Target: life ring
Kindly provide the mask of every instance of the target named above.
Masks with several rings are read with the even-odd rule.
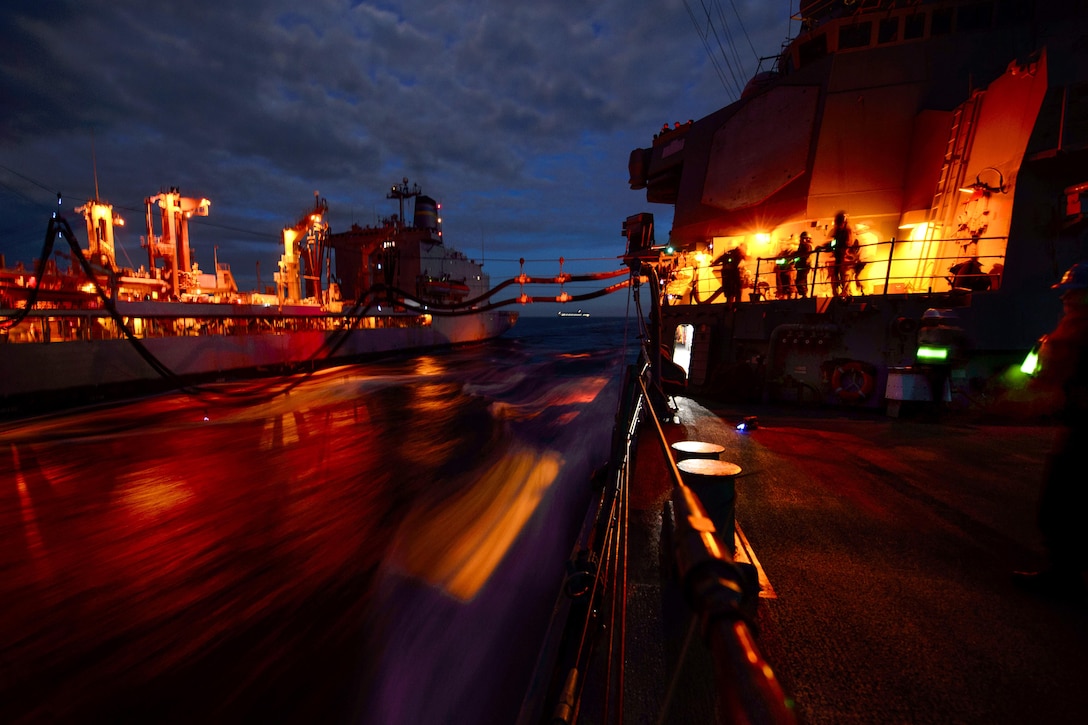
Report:
[[[870,367],[860,361],[850,361],[836,367],[832,377],[832,387],[839,399],[845,402],[854,402],[866,399],[873,391],[875,383],[874,377],[870,372]]]

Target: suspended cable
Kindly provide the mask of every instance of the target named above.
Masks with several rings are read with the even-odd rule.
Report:
[[[749,34],[744,26],[742,18],[739,11],[736,6],[735,0],[730,0],[730,4],[732,7],[737,18],[737,21],[741,28],[741,31],[751,50],[753,58],[758,62],[759,56]]]
[[[710,10],[707,8],[705,0],[702,0],[702,6],[706,17],[708,30],[712,31],[720,53],[723,62],[728,70],[733,82],[733,86],[734,98],[738,98],[742,89],[743,85],[738,76],[739,68],[735,69],[729,59],[724,47],[720,36],[713,21]]]
[[[270,233],[251,229],[235,227],[201,218],[194,218],[191,222],[207,227],[245,234],[256,237],[279,241],[279,236]],[[7,166],[0,164],[0,168],[53,195],[58,193],[44,184]],[[52,205],[44,202],[38,202],[11,186],[0,182],[0,186],[3,186],[29,203],[52,208]],[[119,211],[142,215],[146,209],[120,204],[112,204],[113,208]],[[99,200],[97,196],[89,197],[79,194],[67,195],[81,202],[85,203]]]
[[[48,187],[36,180],[4,165],[0,164],[0,168],[36,186],[51,194],[55,193],[57,191]]]
[[[738,44],[734,39],[735,34],[724,10],[720,2],[715,1],[718,11],[720,20],[726,36],[733,63],[738,70],[740,77],[742,88],[744,87],[744,79],[749,78],[751,74],[745,71],[745,65],[741,57]],[[747,37],[748,36],[741,24],[741,33]],[[758,56],[755,56],[753,47],[753,56],[758,66]]]
[[[528,295],[523,292],[517,297],[496,301],[490,301],[496,294],[513,285],[544,285],[602,281],[628,274],[629,270],[625,269],[575,275],[539,276],[521,275],[507,279],[476,298],[456,303],[436,303],[388,285],[375,285],[358,296],[352,305],[341,317],[339,327],[326,336],[319,347],[304,360],[287,363],[285,369],[304,372],[286,384],[272,383],[260,390],[236,393],[217,391],[220,397],[242,400],[285,394],[300,385],[314,373],[321,364],[334,360],[338,351],[359,328],[360,323],[374,307],[384,302],[416,315],[457,316],[478,314],[516,304],[574,302],[596,299],[629,286],[630,279],[587,293],[574,295],[564,293],[559,296]],[[99,277],[84,254],[70,226],[62,215],[54,212],[47,227],[41,253],[35,264],[35,285],[30,288],[25,306],[9,318],[0,318],[0,329],[10,329],[22,323],[37,304],[43,276],[52,253],[55,239],[59,234],[67,241],[74,259],[93,286],[96,295],[119,331],[156,373],[174,389],[199,397],[207,395],[206,388],[188,383],[155,356],[135,334],[117,310],[113,297],[102,288]],[[111,285],[116,292],[116,272],[110,268]],[[387,315],[393,319],[402,315]]]
[[[726,91],[728,96],[731,91],[725,75],[720,66],[717,59],[710,46],[708,40],[707,35],[703,33],[697,18],[688,1],[684,0],[684,5],[688,13],[697,34],[703,43],[704,49],[723,87]]]
[[[4,182],[0,181],[0,186],[8,190],[12,194],[21,198],[25,201],[31,204],[37,205],[40,202],[37,202],[16,188]]]

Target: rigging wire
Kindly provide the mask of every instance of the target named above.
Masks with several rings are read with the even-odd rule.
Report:
[[[723,57],[732,69],[734,67],[739,70],[734,74],[734,78],[738,86],[743,87],[743,78],[740,74],[742,73],[743,65],[738,51],[737,44],[733,39],[733,34],[721,4],[715,1],[714,5],[722,29],[722,33],[725,37],[726,41],[726,48],[721,48],[721,44],[719,44]]]
[[[732,47],[731,39],[728,39],[728,26],[724,21],[724,15],[716,1],[714,4],[717,9],[721,27],[721,33],[713,21],[713,17],[706,5],[706,0],[701,0],[704,13],[706,17],[708,30],[712,30],[724,65],[728,69],[733,82],[734,97],[739,97],[743,84],[738,74],[742,71],[738,63],[735,69],[722,42],[721,34],[726,34],[729,46]]]
[[[692,7],[688,0],[684,0],[684,5],[714,69],[731,100],[739,99],[747,85],[747,76],[738,41],[741,36],[749,47],[755,67],[758,69],[761,59],[744,24],[739,8],[734,0],[728,0],[736,22],[731,22],[720,0],[705,0],[700,0],[701,18]],[[712,48],[711,35],[717,47],[717,52]],[[734,26],[739,28],[739,34],[733,30]],[[701,20],[705,18],[705,27]],[[792,16],[792,0],[790,7]]]
[[[22,199],[28,203],[35,205],[39,203],[34,200],[15,187],[0,180],[0,186],[12,194]]]
[[[571,302],[585,301],[611,294],[630,285],[629,279],[587,293],[560,297],[522,294],[516,297],[490,302],[494,295],[515,284],[547,285],[580,282],[602,281],[628,274],[629,270],[625,268],[615,271],[574,275],[566,274],[550,277],[536,277],[523,274],[506,280],[473,299],[452,303],[437,303],[385,284],[375,285],[359,295],[353,304],[343,315],[340,326],[325,337],[320,346],[304,360],[286,365],[285,373],[303,371],[287,384],[272,382],[260,389],[241,392],[217,391],[219,397],[247,401],[286,394],[310,378],[322,364],[330,362],[373,307],[386,303],[408,312],[441,316],[456,316],[477,314],[517,304]],[[58,235],[66,240],[83,273],[93,285],[95,293],[117,328],[155,372],[174,389],[201,399],[209,393],[207,387],[188,383],[155,356],[132,331],[117,309],[112,296],[105,291],[64,217],[55,211],[47,228],[41,252],[35,264],[36,285],[30,289],[25,307],[17,310],[15,315],[0,318],[0,329],[11,329],[23,322],[36,305],[42,285],[41,281]],[[110,268],[109,272],[113,286],[117,284],[116,272]]]
[[[206,217],[194,217],[189,220],[193,225],[248,235],[254,237],[272,240],[278,243],[282,240],[277,234],[215,222]],[[51,214],[55,207],[54,202],[38,202],[15,187],[0,181],[0,185],[29,203],[47,209]],[[8,172],[49,193],[53,199],[56,195],[56,191],[37,180],[0,163],[0,169]],[[554,258],[514,258],[491,257],[486,260],[492,263],[515,263],[519,262],[540,263],[555,262]],[[567,261],[586,262],[614,262],[617,257],[566,257]],[[112,204],[113,208],[121,212],[143,215],[146,209],[142,207],[138,208],[121,204]],[[84,203],[94,201],[94,198],[83,198],[77,194],[70,197]],[[117,246],[128,255],[121,242],[116,240]]]
[[[738,24],[740,25],[742,34],[747,41],[753,57],[754,58],[758,59],[758,54],[749,34],[744,26],[742,18],[734,0],[730,0],[730,4],[733,9],[736,16]]]
[[[36,304],[41,286],[40,282],[32,287],[25,305],[22,309],[17,310],[15,315],[8,317],[0,317],[0,330],[12,329],[23,321]],[[35,264],[35,279],[40,280],[52,253],[55,237],[52,220],[47,229],[43,243],[42,249]]]
[[[515,263],[527,262],[528,263],[551,263],[557,260],[554,258],[526,258],[522,257],[517,259],[492,257],[487,260],[489,262]],[[570,257],[568,256],[563,258],[568,262],[573,261],[608,262],[615,262],[618,258],[614,256],[602,257]]]
[[[701,28],[698,20],[688,0],[684,0],[684,5],[694,26],[696,33],[702,42],[708,57],[723,87],[729,95],[734,90],[731,89],[727,80],[725,74],[719,64],[717,57],[712,50],[709,44],[708,38],[708,34],[703,32]]]
[[[628,610],[628,560],[630,505],[629,498],[630,468],[637,423],[642,417],[653,413],[644,409],[644,398],[627,399],[626,380],[620,392],[616,417],[617,421],[626,421],[622,427],[615,429],[610,454],[608,481],[598,502],[593,526],[578,557],[593,564],[592,584],[585,588],[586,604],[583,612],[572,624],[572,631],[578,638],[572,653],[571,666],[562,688],[561,706],[557,707],[555,721],[559,722],[559,712],[564,714],[563,722],[580,722],[584,698],[587,694],[588,674],[598,646],[599,636],[593,636],[593,629],[605,623],[604,650],[600,655],[606,683],[616,682],[615,694],[610,687],[594,695],[600,699],[600,711],[592,713],[603,722],[623,722]],[[641,348],[640,364],[627,369],[627,376],[643,374],[637,371],[643,360],[650,361],[646,345],[649,335],[638,292],[641,282],[641,272],[628,268],[628,323],[632,304],[635,308]]]
[[[51,219],[47,232],[50,248],[53,239],[58,233],[65,238],[72,250],[73,256],[88,279],[93,285],[98,296],[112,319],[128,340],[156,373],[178,388],[185,388],[183,381],[148,350],[129,328],[124,319],[117,310],[113,300],[102,288],[88,260],[83,253],[67,221],[58,214]],[[44,260],[38,260],[42,263],[41,267],[44,271]],[[39,286],[34,290],[40,289],[41,279],[39,274]]]
[[[40,182],[13,169],[0,163],[0,168],[34,185],[51,194],[55,193],[56,189],[51,189]]]
[[[255,237],[279,241],[279,236],[268,232],[222,224],[199,217],[194,217],[190,222],[203,226],[238,233],[246,234]],[[54,196],[57,192],[36,179],[21,173],[5,165],[0,164],[0,170],[4,170],[45,191]],[[52,203],[38,202],[12,186],[0,181],[1,185],[31,204],[52,210]],[[112,204],[113,208],[122,212],[143,215],[145,208],[119,204]],[[83,203],[99,200],[96,195],[92,197],[78,194],[66,195]]]

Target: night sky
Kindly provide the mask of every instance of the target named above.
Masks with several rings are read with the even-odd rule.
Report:
[[[576,274],[620,268],[622,219],[641,210],[655,213],[659,244],[667,239],[672,207],[650,204],[628,186],[627,161],[631,149],[648,146],[663,123],[699,118],[736,99],[764,56],[773,56],[798,23],[788,20],[797,0],[538,2],[387,2],[235,0],[177,2],[8,0],[0,18],[0,249],[9,265],[36,257],[59,190],[63,195],[62,210],[84,244],[85,227],[74,209],[95,194],[95,162],[100,195],[127,219],[118,237],[120,264],[136,267],[147,262],[138,240],[145,232],[143,199],[171,187],[212,201],[211,216],[190,223],[195,258],[205,272],[212,270],[215,246],[246,290],[256,288],[258,262],[266,286],[280,256],[280,231],[312,207],[315,190],[328,201],[333,232],[396,213],[398,205],[385,194],[405,176],[441,203],[445,242],[484,263],[494,283],[515,275],[522,256],[529,275],[553,275],[565,256],[564,271]],[[626,294],[580,305],[598,314],[624,314]],[[522,314],[554,314],[558,306],[521,307]],[[575,295],[598,288],[591,284],[567,287]]]

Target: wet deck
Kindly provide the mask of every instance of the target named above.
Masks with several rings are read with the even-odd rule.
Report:
[[[941,723],[1080,722],[1082,684],[1088,680],[1088,605],[1040,600],[1012,588],[1010,570],[1040,565],[1043,557],[1034,523],[1035,502],[1044,460],[1056,431],[1048,426],[1008,425],[955,417],[938,424],[889,419],[875,414],[729,407],[711,409],[687,398],[676,398],[679,422],[665,425],[669,441],[692,439],[724,445],[723,459],[738,464],[736,511],[738,541],[749,545],[768,582],[756,612],[760,645],[804,723],[894,722]],[[639,443],[638,479],[632,483],[632,562],[629,585],[630,669],[626,707],[629,713],[650,711],[655,720],[667,696],[662,690],[670,681],[676,685],[664,722],[688,722],[708,715],[709,659],[700,646],[682,647],[692,620],[684,613],[663,626],[653,618],[677,606],[674,593],[660,590],[658,575],[660,511],[669,489],[657,443],[647,435]],[[735,430],[736,421],[757,414],[760,427],[745,434]],[[678,676],[674,665],[686,650]]]

